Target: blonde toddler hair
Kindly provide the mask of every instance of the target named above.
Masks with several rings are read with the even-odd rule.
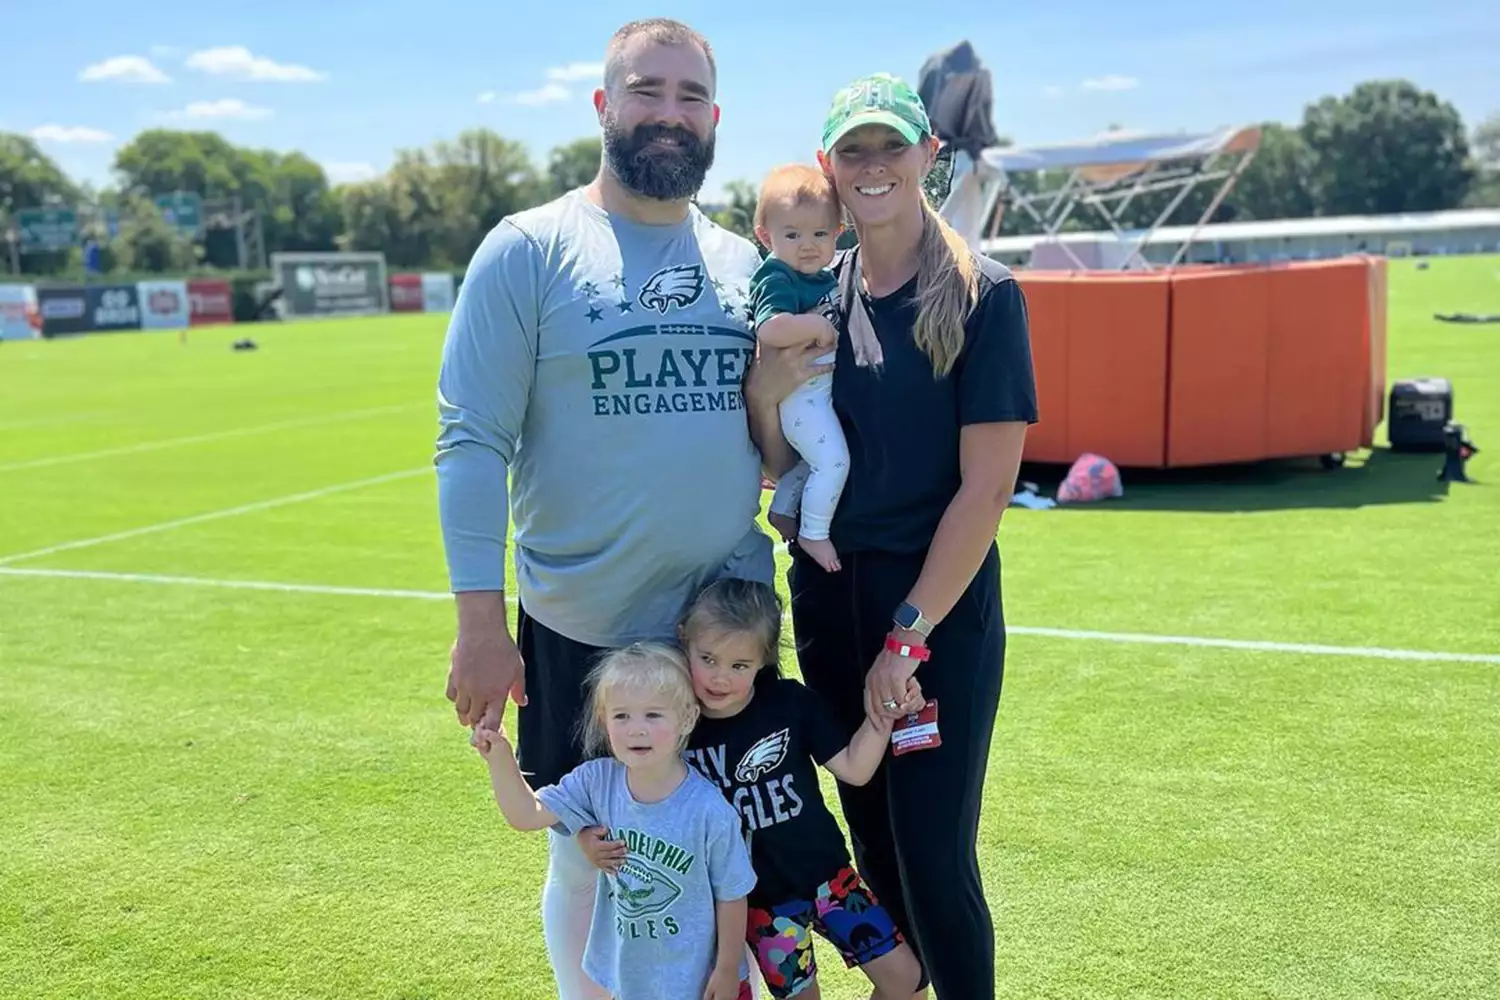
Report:
[[[697,721],[700,712],[686,658],[680,650],[667,644],[652,642],[640,642],[607,652],[590,671],[586,683],[589,693],[588,710],[582,722],[581,739],[586,756],[610,755],[606,717],[607,707],[612,696],[623,691],[664,696],[679,722],[678,751],[683,749]]]

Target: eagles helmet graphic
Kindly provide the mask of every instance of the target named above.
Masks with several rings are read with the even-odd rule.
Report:
[[[789,729],[784,728],[759,740],[748,749],[736,766],[735,777],[739,782],[747,784],[752,783],[779,767],[785,758],[789,744]]]
[[[645,281],[636,299],[642,307],[665,315],[670,308],[688,308],[702,296],[705,280],[705,272],[701,263],[672,265],[657,271]]]

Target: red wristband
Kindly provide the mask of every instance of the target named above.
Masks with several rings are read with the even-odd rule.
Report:
[[[930,658],[930,649],[925,646],[902,643],[892,637],[887,637],[885,645],[886,650],[901,656],[915,659],[925,662]]]

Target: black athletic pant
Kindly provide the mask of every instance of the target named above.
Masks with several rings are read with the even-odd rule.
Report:
[[[976,849],[980,809],[992,732],[1001,692],[1005,643],[997,550],[993,545],[973,582],[928,640],[932,655],[915,673],[927,700],[937,700],[940,747],[887,756],[872,780],[862,788],[837,784],[859,871],[912,945],[939,1000],[988,1000],[995,996],[994,930],[980,879]],[[892,626],[891,615],[917,579],[925,554],[840,553],[841,571],[829,574],[793,545],[788,579],[799,663],[806,683],[828,700],[852,735],[864,718],[863,683]]]
[[[534,789],[553,784],[582,762],[581,726],[587,712],[588,693],[585,684],[588,673],[607,650],[577,642],[547,628],[526,613],[523,606],[518,608],[517,645],[523,660],[528,705],[517,709],[516,752],[519,766]]]

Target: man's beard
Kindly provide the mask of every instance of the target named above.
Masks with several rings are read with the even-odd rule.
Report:
[[[627,189],[642,197],[663,200],[677,200],[692,196],[701,188],[708,170],[713,165],[715,141],[713,135],[705,142],[685,128],[646,124],[637,127],[633,135],[626,135],[612,116],[605,116],[603,150],[609,168]],[[679,142],[677,148],[655,145],[652,140],[660,136],[672,136]]]

